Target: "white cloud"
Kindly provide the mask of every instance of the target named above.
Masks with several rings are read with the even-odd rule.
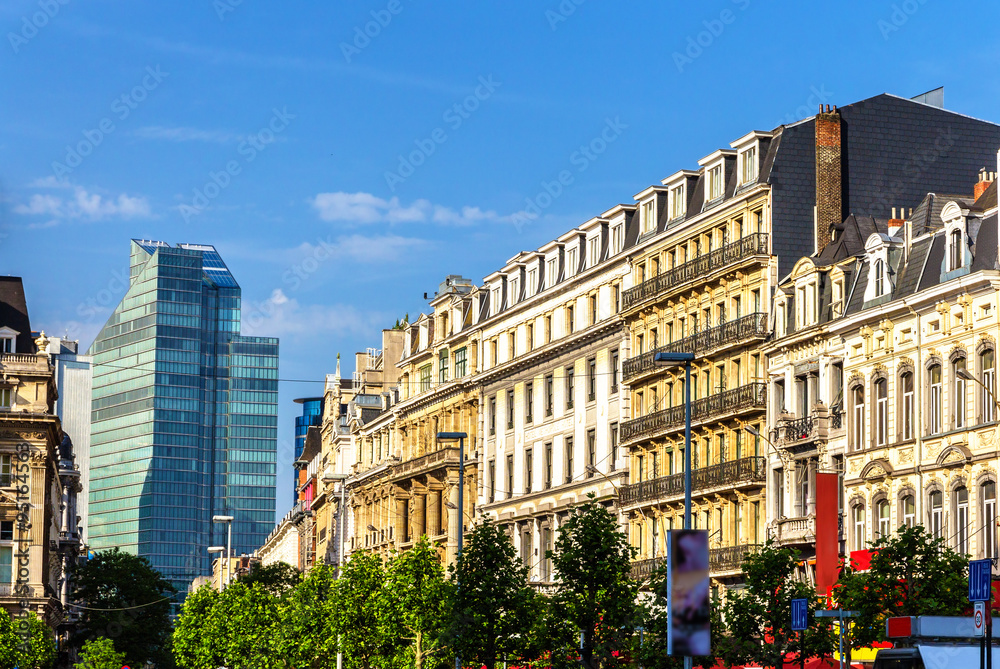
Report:
[[[296,298],[289,298],[281,288],[274,290],[269,298],[261,302],[244,303],[241,333],[250,336],[271,336],[295,339],[303,336],[317,342],[332,336],[357,335],[366,335],[385,326],[390,316],[375,312],[365,312],[352,305],[336,304],[301,304]]]
[[[130,218],[151,216],[151,207],[146,198],[139,196],[130,196],[124,193],[120,194],[116,197],[107,197],[91,192],[80,186],[70,186],[47,178],[34,182],[36,187],[55,188],[72,188],[73,195],[65,197],[49,194],[33,194],[26,204],[16,205],[13,209],[15,213],[32,216],[48,216],[58,220],[81,219],[95,221],[113,217]],[[51,221],[40,227],[48,227],[55,224]]]
[[[214,130],[206,130],[188,127],[147,126],[133,131],[133,135],[142,139],[161,140],[176,142],[190,142],[225,143],[233,141],[239,137],[235,134],[226,131]]]
[[[491,210],[485,211],[477,207],[464,207],[458,210],[440,205],[435,205],[425,199],[419,199],[408,205],[403,205],[397,196],[387,200],[365,192],[350,193],[342,192],[331,192],[317,194],[310,202],[320,218],[325,221],[361,224],[384,223],[423,223],[427,222],[456,225],[466,225],[486,221],[506,222],[510,220],[510,216],[502,216]]]

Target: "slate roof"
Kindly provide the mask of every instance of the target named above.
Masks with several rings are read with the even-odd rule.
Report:
[[[844,222],[834,241],[825,246],[820,252],[814,256],[817,266],[826,266],[834,264],[851,257],[864,253],[864,246],[866,241],[872,233],[888,233],[888,220],[851,214]]]
[[[19,333],[16,338],[15,347],[17,353],[35,353],[36,349],[31,333],[30,320],[28,314],[22,279],[18,277],[0,276],[0,327],[8,327]]]

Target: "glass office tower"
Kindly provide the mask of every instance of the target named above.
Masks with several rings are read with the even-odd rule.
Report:
[[[90,349],[93,360],[93,393],[91,433],[89,534],[92,551],[116,547],[147,558],[184,594],[194,577],[211,574],[209,546],[226,544],[226,524],[213,524],[212,515],[233,515],[232,540],[234,555],[251,552],[261,545],[274,525],[276,470],[278,339],[240,336],[241,290],[217,251],[211,246],[132,240],[130,286]]]
[[[293,401],[303,405],[302,415],[295,418],[295,429],[294,452],[295,461],[298,461],[302,454],[308,429],[313,426],[318,427],[322,426],[322,417],[324,398],[301,398]],[[298,501],[299,471],[294,469],[293,474],[294,480],[292,506]]]

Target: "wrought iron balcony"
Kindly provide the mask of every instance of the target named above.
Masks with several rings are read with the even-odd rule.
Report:
[[[760,548],[760,544],[745,544],[741,545],[712,549],[709,552],[710,571],[714,573],[719,572],[738,572],[742,571],[742,567],[745,557]]]
[[[647,280],[636,286],[626,290],[622,295],[622,309],[627,309],[676,287],[698,278],[704,278],[709,274],[736,262],[755,256],[768,255],[768,235],[764,233],[754,233],[706,254],[684,263]]]
[[[692,470],[692,492],[697,491],[744,484],[765,482],[767,459],[762,456],[752,456]],[[666,500],[670,498],[682,496],[684,492],[684,472],[620,487],[620,501],[623,506],[654,500]]]
[[[656,354],[665,351],[688,352],[700,355],[706,352],[729,344],[748,343],[756,339],[763,339],[768,335],[767,326],[767,314],[758,312],[733,320],[654,349],[625,361],[623,365],[623,378],[627,381],[653,370],[657,367],[654,360]]]
[[[419,457],[398,463],[391,466],[391,476],[394,478],[426,472],[444,466],[453,465],[457,467],[459,459],[459,448],[447,447],[431,452]]]
[[[664,563],[665,557],[659,557],[634,561],[631,563],[631,578],[635,580],[646,580]]]
[[[692,402],[691,409],[691,417],[692,423],[704,421],[717,416],[754,408],[762,408],[766,406],[766,383],[752,383],[734,389],[721,392]],[[683,425],[685,418],[685,408],[682,404],[621,423],[621,443],[659,435],[669,430]]]
[[[777,425],[772,432],[772,438],[776,444],[792,446],[816,439],[827,439],[831,430],[841,429],[843,425],[842,414],[838,411],[831,413],[822,407],[815,413],[805,417],[780,419]]]

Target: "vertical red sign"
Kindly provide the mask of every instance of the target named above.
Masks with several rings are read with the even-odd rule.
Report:
[[[839,530],[838,516],[839,512],[839,497],[841,492],[838,488],[838,474],[816,472],[816,582],[818,594],[827,595],[838,578]]]

